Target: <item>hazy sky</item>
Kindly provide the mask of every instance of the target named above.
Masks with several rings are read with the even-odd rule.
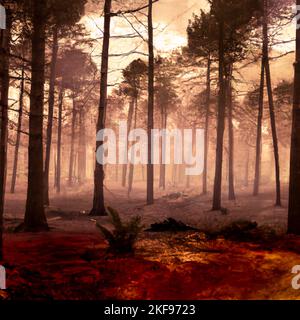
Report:
[[[179,47],[186,45],[187,40],[186,31],[188,21],[192,16],[193,12],[198,12],[202,9],[206,9],[207,5],[206,0],[162,0],[154,4],[153,13],[154,11],[154,24],[155,28],[154,35],[154,41],[155,49],[160,52],[168,52]],[[125,68],[134,58],[142,58],[147,59],[147,57],[142,55],[134,54],[123,56],[118,56],[122,53],[128,53],[132,51],[147,52],[147,43],[141,39],[116,39],[111,41],[110,53],[117,56],[112,56],[110,60],[110,83],[118,83],[120,79],[120,69]],[[128,21],[123,18],[113,18],[112,21],[111,31],[112,35],[122,35],[131,34],[134,32]],[[102,36],[101,30],[103,25],[103,19],[94,14],[87,14],[85,21],[94,38],[98,38]],[[99,65],[100,61],[99,56],[101,52],[102,41],[100,38],[97,46],[93,52],[94,59]],[[135,25],[146,40],[148,31],[142,26]]]
[[[154,4],[153,13],[154,11],[154,24],[155,28],[154,35],[154,43],[156,51],[161,54],[170,52],[174,49],[186,45],[187,41],[186,29],[188,24],[188,20],[192,17],[193,13],[199,13],[200,9],[208,9],[208,4],[206,0],[162,0]],[[137,54],[147,52],[147,31],[145,27],[140,24],[135,24],[135,27],[145,39],[140,38],[130,39],[112,39],[111,43],[110,52],[111,56],[110,61],[110,67],[109,82],[112,84],[118,84],[121,80],[121,70],[125,68],[131,61],[137,58],[148,59],[145,55]],[[84,20],[88,28],[92,33],[92,38],[99,38],[98,43],[92,54],[96,63],[100,64],[100,56],[102,44],[102,38],[103,18],[93,14],[87,14]],[[111,33],[114,36],[134,34],[131,24],[122,17],[112,18]],[[289,76],[292,71],[292,65],[288,68],[282,66],[280,62],[273,66],[274,71],[278,71],[280,75],[284,75]],[[258,73],[257,66],[250,68],[246,72],[248,80],[256,80]],[[284,31],[283,37],[285,40],[293,37],[295,27],[291,27]],[[288,51],[293,49],[293,44],[288,45],[286,44],[281,48],[277,47],[276,50]],[[146,25],[145,17],[139,16],[139,17]],[[137,22],[132,18],[131,22]],[[139,6],[135,3],[134,6]],[[132,53],[133,51],[139,53]]]

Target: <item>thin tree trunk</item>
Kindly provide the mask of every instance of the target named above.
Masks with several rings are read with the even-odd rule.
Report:
[[[128,135],[131,129],[134,110],[134,108],[135,98],[132,98],[129,104],[128,116],[127,121],[127,138],[126,136],[127,146],[128,144]],[[127,173],[127,169],[128,165],[127,163],[123,165],[122,170],[122,187],[125,187],[126,185]],[[127,162],[128,155],[127,152],[125,152],[124,157],[125,162]]]
[[[228,86],[227,91],[228,89],[228,142],[229,146],[228,155],[228,184],[229,188],[228,197],[229,200],[234,200],[236,199],[235,195],[234,182],[234,138],[233,117],[233,111],[232,90],[232,85],[231,81],[232,71],[232,67],[231,67],[229,78],[227,82]]]
[[[17,132],[15,148],[14,153],[14,159],[12,177],[11,183],[11,187],[10,191],[12,194],[15,193],[16,180],[17,176],[18,164],[19,149],[21,136],[22,125],[23,111],[24,96],[25,76],[25,68],[23,64],[22,69],[22,73],[21,77],[22,77],[21,81],[19,99],[19,108],[18,113],[19,111],[18,117]]]
[[[280,168],[279,151],[277,133],[276,126],[276,122],[274,108],[273,95],[272,90],[270,73],[269,62],[267,62],[266,65],[266,70],[267,84],[269,100],[270,117],[272,132],[273,143],[274,153],[275,166],[276,186],[276,206],[281,206],[281,191],[280,172]]]
[[[45,1],[34,1],[33,6],[33,23],[32,46],[32,74],[31,83],[30,106],[29,126],[28,171],[28,186],[25,219],[25,231],[31,231],[48,230],[47,222],[44,209],[43,192],[43,118],[44,94],[45,70],[45,44],[46,12],[46,5]]]
[[[44,204],[48,206],[49,204],[49,171],[50,165],[51,149],[52,139],[53,117],[54,111],[55,91],[56,69],[58,50],[58,30],[56,26],[55,27],[53,33],[52,55],[51,59],[50,74],[49,97],[48,110],[47,137],[46,146],[45,162],[44,173]]]
[[[245,175],[244,186],[247,187],[249,186],[249,168],[250,156],[250,152],[248,146],[247,149],[246,154],[245,171]]]
[[[134,173],[134,164],[130,163],[129,166],[128,186],[128,196],[129,196],[132,190],[133,181]],[[137,99],[136,97],[135,102],[134,121],[134,129],[136,129],[137,123]]]
[[[217,141],[216,154],[215,173],[214,188],[213,201],[213,205],[212,210],[214,211],[222,209],[221,205],[222,185],[222,175],[223,155],[223,151],[225,120],[226,93],[224,79],[224,21],[220,21],[219,24],[219,98],[218,105],[217,128]]]
[[[62,130],[62,112],[63,106],[64,90],[64,86],[62,83],[59,96],[58,116],[58,122],[57,141],[57,153],[56,172],[56,190],[58,194],[60,193],[61,189],[61,150]]]
[[[79,145],[78,152],[78,175],[79,183],[83,184],[86,178],[86,138],[85,117],[85,113],[84,115],[85,110],[81,108],[79,115],[79,140],[78,147]]]
[[[258,117],[257,124],[257,129],[256,150],[255,172],[253,196],[257,196],[259,193],[260,180],[261,172],[261,166],[262,138],[262,130],[263,110],[264,92],[265,60],[265,50],[269,50],[264,45],[261,67],[261,78],[260,82],[259,103]]]
[[[149,0],[148,13],[148,49],[149,53],[148,88],[148,123],[147,127],[148,139],[148,153],[147,176],[147,205],[150,205],[154,203],[154,167],[152,163],[152,131],[154,127],[154,57],[153,34],[153,0]]]
[[[268,50],[267,49],[266,64],[265,62],[266,79],[267,89],[268,93],[269,107],[272,134],[274,153],[275,166],[276,188],[276,206],[281,206],[281,196],[280,175],[280,169],[279,152],[277,134],[276,126],[276,122],[274,108],[274,104],[272,88],[271,77],[269,58]],[[269,46],[268,41],[268,17],[267,13],[268,7],[268,0],[264,0],[264,14],[263,35],[264,41],[268,47]]]
[[[209,132],[210,112],[211,88],[211,61],[210,56],[207,61],[207,70],[206,91],[206,105],[205,126],[204,147],[204,160],[203,181],[203,187],[202,185],[203,190],[202,191],[203,195],[207,195],[207,191],[208,161],[209,141]]]
[[[290,171],[289,201],[288,222],[288,233],[300,235],[300,199],[299,195],[300,185],[300,29],[298,28],[296,32],[296,61],[294,65],[295,66],[294,87],[293,115],[292,125],[291,148]],[[297,5],[299,9],[300,4],[300,0],[297,0]]]
[[[1,64],[0,66],[1,76],[0,80],[1,88],[1,98],[0,102],[1,112],[1,125],[0,148],[0,261],[4,260],[3,259],[3,218],[4,210],[5,192],[6,178],[7,156],[7,148],[8,126],[8,105],[9,83],[9,55],[10,51],[11,29],[11,15],[10,10],[7,10],[7,30],[1,30],[0,47],[0,60]]]
[[[163,144],[161,140],[161,154],[160,169],[159,188],[162,188],[164,191],[166,188],[166,165],[167,164],[163,163],[164,155]],[[161,106],[161,128],[162,130],[166,130],[167,126],[167,110],[166,106]]]
[[[74,164],[75,156],[74,152],[75,146],[75,132],[77,113],[75,99],[74,95],[73,97],[73,101],[72,116],[71,132],[70,151],[69,168],[68,185],[71,186],[72,186],[74,178]]]
[[[57,188],[56,184],[57,180],[57,157],[55,149],[54,151],[55,151],[53,155],[54,171],[54,181],[53,186],[56,191]]]
[[[98,117],[97,128],[97,132],[105,128],[105,114],[107,103],[107,93],[108,71],[109,54],[110,34],[111,12],[111,4],[112,0],[105,0],[104,11],[104,33],[102,53],[100,91],[99,112]],[[104,178],[105,178],[103,166],[101,163],[96,162],[95,168],[94,179],[94,192],[93,207],[89,215],[96,216],[102,216],[107,215],[104,202]],[[103,143],[103,141],[97,141],[96,146],[96,151]]]

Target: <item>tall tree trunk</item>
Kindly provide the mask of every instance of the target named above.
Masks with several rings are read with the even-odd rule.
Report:
[[[159,188],[162,188],[164,191],[166,188],[166,165],[167,164],[163,163],[164,157],[165,156],[164,153],[165,150],[163,150],[163,143],[161,140],[161,152],[160,171],[159,184]],[[165,105],[161,105],[160,107],[161,111],[161,128],[162,130],[166,130],[167,128],[167,109]]]
[[[134,173],[134,164],[130,163],[129,166],[128,186],[128,196],[129,196],[132,190],[133,181]],[[134,106],[135,104],[134,117],[134,129],[136,129],[137,123],[137,97],[135,100]],[[133,156],[135,155],[130,155]]]
[[[59,194],[61,190],[61,150],[62,130],[62,113],[63,105],[64,91],[64,87],[63,82],[60,89],[59,99],[58,114],[58,122],[57,141],[57,152],[56,171],[56,184],[55,182],[57,194],[58,193]]]
[[[33,231],[48,230],[47,222],[44,209],[43,193],[43,117],[44,95],[45,69],[45,38],[46,16],[46,2],[42,0],[33,2],[33,23],[32,46],[32,74],[31,83],[30,106],[29,124],[28,173],[28,186],[25,219],[25,231]]]
[[[217,141],[216,154],[215,173],[214,188],[213,201],[213,205],[212,210],[216,211],[222,209],[221,205],[222,185],[222,175],[223,155],[223,151],[225,120],[226,91],[225,89],[224,74],[224,21],[220,20],[219,23],[219,96],[218,105],[217,128]]]
[[[244,186],[247,187],[249,186],[249,168],[250,156],[250,152],[248,146],[247,149],[246,154],[245,169],[245,173]]]
[[[230,68],[229,77],[227,82],[228,86],[227,88],[228,94],[228,184],[229,188],[228,197],[229,200],[235,200],[234,177],[234,138],[233,117],[233,111],[232,90],[232,79],[231,81],[232,73],[232,65]]]
[[[134,111],[134,107],[135,99],[133,96],[129,104],[129,106],[127,122],[127,138],[126,136],[127,145],[128,147],[128,135],[131,129],[133,116]],[[125,164],[123,164],[122,171],[122,187],[125,187],[126,185],[127,173],[127,169],[128,165],[127,163]],[[124,158],[125,162],[127,162],[128,158],[128,155],[126,151],[124,154]]]
[[[153,0],[149,0],[148,13],[148,38],[149,64],[148,69],[149,67],[148,74],[148,123],[147,127],[148,139],[148,153],[147,176],[147,205],[150,205],[154,203],[154,167],[152,163],[152,131],[154,127],[154,56],[153,33]]]
[[[83,184],[86,178],[86,138],[85,117],[85,110],[81,107],[79,114],[79,127],[78,154],[78,175],[79,183]]]
[[[53,158],[54,166],[54,177],[55,177],[53,186],[56,191],[57,187],[57,184],[56,186],[57,180],[57,157],[56,152],[54,152],[53,156],[54,160]]]
[[[110,34],[111,12],[111,4],[112,0],[105,0],[104,11],[104,33],[102,53],[100,91],[99,112],[98,117],[97,128],[97,132],[105,128],[105,114],[107,103],[107,93],[108,71],[109,54]],[[89,215],[96,216],[102,216],[107,215],[104,202],[104,178],[105,178],[103,165],[96,161],[94,176],[94,192],[93,207]],[[103,143],[103,141],[97,141],[96,146],[96,151]]]
[[[47,129],[46,152],[45,156],[44,179],[44,204],[48,206],[49,204],[49,171],[50,165],[51,149],[52,139],[53,117],[54,111],[55,91],[56,69],[58,50],[58,31],[57,26],[54,27],[53,36],[52,53],[50,71],[49,99],[48,108],[48,118]]]
[[[267,89],[268,93],[269,107],[272,134],[274,153],[275,166],[276,188],[276,206],[281,206],[281,196],[280,175],[280,169],[279,152],[277,134],[276,126],[276,122],[274,108],[274,104],[272,88],[271,77],[270,67],[269,60],[269,54],[267,49],[266,64],[265,62],[266,79]],[[268,47],[269,46],[268,37],[268,0],[264,0],[264,12],[263,35],[264,41]]]
[[[74,153],[75,145],[75,133],[77,113],[76,106],[75,98],[73,95],[73,100],[72,117],[71,132],[70,151],[69,167],[68,184],[70,186],[72,186],[74,178],[74,170],[75,152]]]
[[[264,99],[264,87],[265,65],[265,51],[269,51],[268,50],[264,43],[263,49],[263,53],[261,65],[261,78],[260,82],[259,103],[258,116],[257,125],[257,129],[256,150],[255,171],[255,173],[253,195],[256,196],[259,194],[260,179],[261,173],[261,163],[262,141],[262,127],[263,115],[264,103],[263,105]]]
[[[203,187],[202,185],[203,190],[202,191],[203,195],[207,195],[207,186],[208,166],[208,161],[209,141],[209,132],[210,112],[211,88],[211,60],[210,55],[207,61],[207,70],[206,91],[206,105],[205,126],[204,147],[204,160],[203,181]]]
[[[3,220],[4,209],[5,193],[6,177],[7,155],[7,147],[8,125],[8,105],[9,83],[9,57],[10,51],[11,29],[11,14],[10,10],[7,10],[7,30],[0,30],[1,34],[0,43],[0,62],[1,62],[0,66],[1,78],[0,77],[1,91],[0,90],[1,98],[0,102],[1,112],[1,125],[0,148],[0,262],[3,258],[3,227],[4,229]]]
[[[18,116],[17,131],[16,141],[14,153],[14,159],[12,177],[11,183],[11,187],[10,191],[12,194],[15,193],[16,180],[17,176],[18,164],[19,149],[21,136],[22,125],[23,111],[24,96],[25,76],[25,67],[26,66],[22,65],[22,70],[21,77],[22,77],[20,86],[19,103],[19,108],[18,112],[19,112]]]
[[[295,66],[294,87],[293,117],[292,124],[291,148],[290,171],[289,201],[288,222],[288,233],[300,235],[300,199],[299,195],[300,185],[300,28],[297,28],[296,35],[296,61],[294,65]],[[297,0],[298,9],[300,5],[300,0]],[[298,11],[299,14],[299,8]],[[298,22],[299,25],[299,19]]]

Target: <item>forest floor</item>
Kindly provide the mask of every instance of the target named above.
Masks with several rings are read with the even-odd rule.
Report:
[[[181,194],[174,194],[172,190],[156,193],[157,200],[153,206],[144,206],[145,191],[141,188],[134,189],[134,197],[127,199],[126,191],[115,185],[109,185],[106,197],[109,205],[119,210],[121,217],[125,220],[134,215],[140,215],[146,228],[155,222],[161,222],[170,216],[200,230],[199,231],[154,233],[146,231],[142,232],[137,243],[135,255],[115,255],[107,253],[107,244],[96,229],[95,224],[88,215],[88,211],[91,207],[91,191],[84,187],[74,193],[70,191],[59,196],[53,195],[51,207],[46,211],[51,231],[39,234],[21,233],[17,234],[12,232],[13,228],[22,221],[25,203],[24,190],[20,190],[16,195],[7,195],[5,219],[5,265],[7,272],[7,292],[0,291],[0,298],[13,299],[156,299],[300,299],[300,291],[292,289],[291,282],[294,276],[291,272],[293,266],[300,265],[300,237],[292,236],[285,236],[287,215],[287,200],[285,191],[282,208],[274,208],[274,193],[267,189],[263,190],[262,195],[256,198],[250,197],[250,190],[240,191],[236,202],[224,201],[224,205],[228,210],[227,214],[210,211],[211,196],[198,196],[195,190],[183,190]],[[256,236],[249,239],[244,237],[229,238],[217,232],[239,220],[257,222]],[[97,218],[101,224],[109,225],[109,219],[105,217]],[[213,232],[216,236],[210,237]]]

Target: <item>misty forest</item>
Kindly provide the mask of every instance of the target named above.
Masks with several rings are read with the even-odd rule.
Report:
[[[300,33],[296,8],[300,0],[17,0],[1,0],[0,4],[6,9],[6,28],[1,30],[0,53],[0,264],[5,267],[7,275],[7,290],[0,290],[0,300],[89,300],[110,299],[129,300],[148,299],[298,299],[300,293],[291,286],[293,266],[300,264]],[[182,155],[185,147],[201,155],[200,174],[186,174],[195,164],[177,159],[175,154]],[[153,140],[152,129],[169,132],[190,130],[190,135],[179,137],[184,141],[181,150],[175,137],[170,136],[168,149],[166,133]],[[115,133],[115,150],[106,147],[109,137],[98,132]],[[128,160],[134,152],[137,159],[146,153],[146,160],[134,163]],[[142,141],[141,132],[146,133],[146,140],[139,151],[135,147]],[[114,150],[116,161],[98,161],[113,155]],[[155,147],[158,161],[154,162],[151,156]]]

